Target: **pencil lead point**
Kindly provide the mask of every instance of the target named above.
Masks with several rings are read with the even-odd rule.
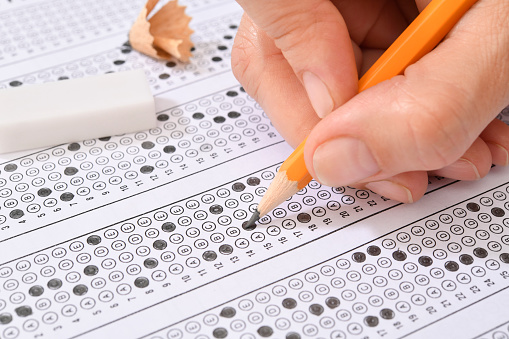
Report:
[[[252,230],[256,228],[256,223],[259,219],[260,217],[260,213],[257,209],[246,224],[245,222],[242,227],[246,230]]]

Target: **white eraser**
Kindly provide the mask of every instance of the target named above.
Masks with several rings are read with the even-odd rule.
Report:
[[[145,75],[142,70],[135,70],[89,77],[0,90],[0,153],[10,152],[114,135],[149,129],[156,126],[155,104]]]

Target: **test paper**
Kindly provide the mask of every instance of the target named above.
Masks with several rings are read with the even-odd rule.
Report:
[[[156,101],[157,127],[134,133],[107,136],[0,156],[0,338],[244,338],[509,338],[509,316],[505,310],[509,302],[509,168],[496,167],[481,181],[461,182],[432,176],[427,194],[416,204],[404,205],[368,191],[345,187],[326,187],[314,181],[262,219],[253,231],[244,230],[241,225],[249,219],[280,165],[292,151],[272,125],[260,106],[248,96],[230,72],[230,52],[243,10],[230,0],[180,0],[192,18],[194,50],[189,63],[155,60],[134,51],[126,40],[128,31],[144,4],[141,0],[53,0],[14,0],[0,2],[0,90],[138,69],[144,71]]]

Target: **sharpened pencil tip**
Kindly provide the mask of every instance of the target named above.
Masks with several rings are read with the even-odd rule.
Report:
[[[260,212],[257,210],[256,210],[251,217],[248,222],[243,225],[242,227],[246,230],[253,230],[255,227],[256,229],[256,222],[259,220],[260,216]]]

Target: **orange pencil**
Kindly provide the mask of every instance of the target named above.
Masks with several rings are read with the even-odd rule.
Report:
[[[404,70],[434,48],[445,36],[466,12],[477,0],[433,0],[417,17],[365,74],[359,81],[359,92],[397,75],[403,74]],[[249,221],[243,227],[247,229],[253,229],[257,220],[307,185],[312,179],[305,165],[303,152],[305,143],[305,139],[294,151],[282,165]]]

